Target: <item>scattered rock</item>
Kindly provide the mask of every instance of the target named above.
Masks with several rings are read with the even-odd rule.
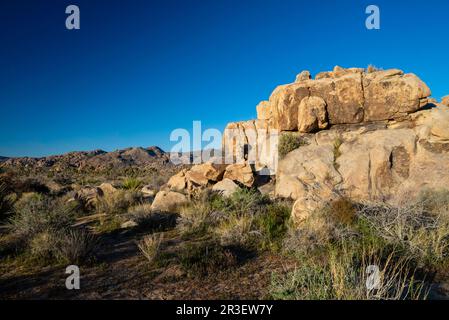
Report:
[[[307,80],[310,80],[311,79],[311,75],[309,71],[305,70],[306,71],[303,71],[297,75],[296,80],[295,82],[299,82]]]
[[[133,228],[138,226],[138,225],[135,221],[129,220],[121,224],[121,228],[124,229],[128,229]]]
[[[76,192],[74,198],[74,199],[79,201],[83,203],[87,208],[94,208],[96,205],[98,201],[98,197],[100,197],[104,195],[103,190],[97,187],[83,187],[83,188]]]
[[[231,180],[227,178],[226,178],[221,181],[215,184],[212,188],[213,191],[215,191],[219,192],[222,196],[227,197],[228,197],[234,193],[235,191],[239,189],[239,186]]]
[[[117,190],[112,184],[108,183],[102,183],[98,188],[102,190],[103,194],[112,194],[116,192],[117,192]]]
[[[171,177],[167,183],[167,185],[171,190],[178,191],[182,191],[186,189],[187,185],[186,175],[187,169],[184,169],[175,175]]]
[[[147,185],[143,187],[142,186],[141,193],[142,193],[144,198],[152,198],[156,195],[157,191],[154,190],[151,185]]]
[[[225,180],[226,178],[228,179],[239,182],[244,185],[248,187],[252,187],[253,186],[255,182],[255,178],[254,174],[250,165],[246,164],[232,164],[227,167],[224,176]]]
[[[170,213],[176,212],[177,209],[188,202],[188,197],[183,194],[177,192],[171,191],[159,191],[156,195],[154,200],[151,206],[151,210],[157,212],[172,212]]]

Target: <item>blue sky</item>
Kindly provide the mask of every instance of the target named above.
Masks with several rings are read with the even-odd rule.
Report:
[[[192,121],[201,119],[203,128],[224,128],[227,122],[255,118],[255,107],[259,101],[266,99],[277,85],[292,82],[299,71],[306,69],[314,73],[332,69],[334,65],[364,67],[371,64],[384,68],[396,67],[417,74],[428,84],[436,98],[449,94],[449,20],[449,2],[440,0],[413,1],[287,0],[75,0],[2,0],[0,6],[0,118],[0,156],[40,156],[71,151],[96,149],[113,150],[126,147],[156,145],[170,150],[169,132],[177,128],[192,130]],[[79,5],[81,13],[81,30],[70,31],[65,28],[65,7],[70,4]],[[365,28],[365,8],[370,4],[379,5],[381,12],[381,30],[371,31]]]

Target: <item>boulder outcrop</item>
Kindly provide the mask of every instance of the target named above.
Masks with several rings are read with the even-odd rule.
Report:
[[[256,187],[259,174],[275,175],[274,197],[295,199],[291,215],[300,222],[325,202],[336,200],[343,196],[359,201],[399,201],[402,194],[418,193],[422,189],[449,188],[449,109],[447,96],[440,104],[430,97],[431,93],[426,84],[413,74],[405,74],[400,70],[371,70],[335,67],[333,71],[318,73],[313,80],[308,70],[301,72],[294,83],[280,86],[274,90],[268,101],[262,101],[257,107],[257,120],[230,123],[226,128],[223,137],[224,158],[228,166],[217,171],[209,165],[196,166],[189,171],[181,172],[170,180],[169,185],[172,189],[189,189],[192,183],[202,188],[208,187],[227,195],[239,186]],[[277,139],[283,131],[296,131],[305,143],[278,161]]]
[[[258,107],[258,119],[269,121],[271,127],[283,131],[289,131],[312,132],[326,128],[327,124],[331,125],[360,123],[373,121],[397,119],[418,110],[428,103],[427,98],[431,95],[430,88],[414,74],[406,74],[397,69],[366,72],[362,69],[356,68],[345,69],[337,66],[332,72],[324,72],[311,79],[309,72],[302,72],[297,78],[295,83],[279,86],[273,92],[268,101],[262,102]],[[318,118],[314,121],[321,121],[321,125],[315,124],[312,118]]]

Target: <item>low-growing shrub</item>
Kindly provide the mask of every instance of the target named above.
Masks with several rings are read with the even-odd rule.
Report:
[[[103,197],[99,197],[96,207],[98,213],[115,214],[121,214],[127,212],[128,208],[136,204],[140,200],[140,196],[138,192],[134,191],[124,190],[117,190],[116,192],[110,193],[105,194]]]
[[[135,191],[139,189],[142,185],[142,181],[134,177],[127,177],[123,182],[123,189],[128,190]]]
[[[50,230],[62,230],[67,228],[73,223],[76,216],[76,211],[70,204],[64,203],[58,199],[54,199],[38,194],[33,193],[31,194],[25,194],[15,203],[15,213],[9,221],[9,227],[14,233],[27,239],[30,239],[38,233]]]
[[[180,263],[185,272],[190,275],[199,276],[204,276],[217,273],[218,272],[226,271],[236,266],[237,262],[237,258],[230,248],[224,247],[218,243],[213,241],[208,242],[203,242],[191,244],[187,244],[180,255]]]
[[[177,220],[177,228],[181,233],[181,234],[186,236],[195,234],[200,235],[205,233],[212,222],[209,218],[211,213],[211,206],[207,202],[201,201],[195,201],[189,205],[185,206],[180,209],[179,216]]]
[[[387,300],[426,299],[429,290],[422,281],[416,280],[414,275],[415,271],[414,266],[407,257],[396,259],[393,251],[384,259],[382,253],[378,254],[368,250],[359,252],[358,248],[346,247],[344,245],[338,248],[329,248],[323,260],[317,260],[312,257],[303,256],[295,270],[280,274],[275,272],[272,276],[270,292],[274,299],[300,300]]]
[[[279,156],[282,160],[287,154],[296,149],[307,144],[298,134],[294,133],[284,133],[279,137],[278,152]]]

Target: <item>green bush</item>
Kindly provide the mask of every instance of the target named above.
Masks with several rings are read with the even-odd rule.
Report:
[[[297,149],[302,146],[306,145],[306,143],[298,134],[294,133],[283,133],[280,137],[279,139],[278,152],[280,159],[284,158],[287,154],[296,149]]]
[[[139,179],[132,177],[127,177],[123,182],[123,189],[128,190],[134,191],[139,189],[142,185],[142,181],[139,180]]]

